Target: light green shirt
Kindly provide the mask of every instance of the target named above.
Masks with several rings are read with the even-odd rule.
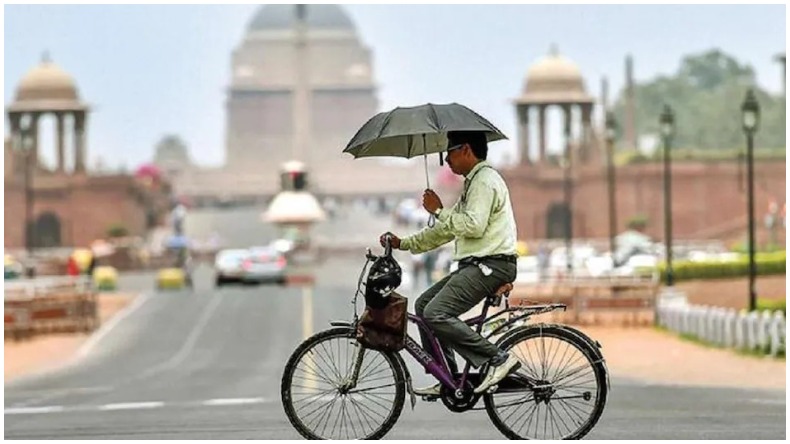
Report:
[[[456,261],[471,256],[479,257],[502,254],[516,255],[517,237],[515,220],[506,184],[500,175],[485,161],[480,161],[468,174],[464,182],[464,191],[458,201],[450,208],[442,209],[433,228],[427,227],[415,234],[406,237],[401,240],[400,248],[415,254],[432,250],[454,239],[456,240],[454,257]]]

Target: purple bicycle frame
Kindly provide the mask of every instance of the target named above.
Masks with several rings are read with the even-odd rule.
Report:
[[[405,345],[406,350],[431,374],[439,380],[442,384],[455,390],[457,390],[465,386],[466,381],[471,365],[468,361],[461,377],[460,381],[455,381],[454,376],[450,374],[450,370],[445,357],[438,340],[426,323],[425,319],[407,312],[408,320],[415,323],[420,331],[425,332],[430,341],[430,353],[421,347],[413,338],[407,334]],[[483,323],[489,308],[489,304],[485,303],[483,313],[479,316],[463,321],[470,326],[478,324],[476,330],[478,334],[482,331]],[[441,357],[440,363],[434,357],[434,356]]]

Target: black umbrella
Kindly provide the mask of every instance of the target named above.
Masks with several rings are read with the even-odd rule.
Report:
[[[440,153],[447,148],[447,131],[484,131],[489,142],[508,138],[501,131],[483,117],[465,106],[455,103],[440,105],[430,104],[413,107],[399,107],[387,112],[379,113],[365,123],[347,145],[343,152],[352,154],[355,158],[368,157],[395,157],[412,158],[422,154],[425,158],[426,183],[430,189],[427,167],[427,155],[431,153]]]

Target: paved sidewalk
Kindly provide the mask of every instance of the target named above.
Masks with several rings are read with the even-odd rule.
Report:
[[[705,346],[679,338],[673,333],[660,331],[650,327],[638,328],[608,327],[579,327],[583,332],[601,343],[603,355],[613,376],[625,377],[658,384],[708,386],[772,389],[786,389],[786,360],[772,358],[741,355],[732,350]]]

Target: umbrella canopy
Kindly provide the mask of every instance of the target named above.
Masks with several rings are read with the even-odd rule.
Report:
[[[365,157],[398,157],[411,158],[416,156],[442,152],[446,149],[448,131],[484,131],[489,142],[508,138],[501,131],[483,117],[465,106],[455,103],[449,104],[429,104],[413,107],[399,107],[387,112],[377,114],[364,124],[343,150],[356,158]]]

